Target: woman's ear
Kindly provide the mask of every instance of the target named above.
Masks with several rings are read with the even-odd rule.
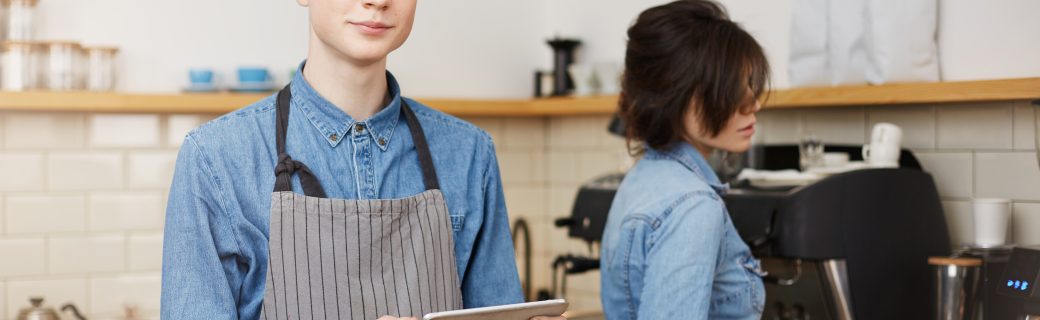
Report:
[[[303,7],[308,7],[309,5],[309,0],[296,0],[297,4]]]

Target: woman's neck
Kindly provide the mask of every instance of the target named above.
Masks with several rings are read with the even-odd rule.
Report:
[[[384,107],[387,101],[388,91],[388,85],[386,75],[386,58],[373,62],[352,61],[347,57],[322,43],[317,39],[312,39],[306,64],[303,71],[303,76],[314,89],[323,97],[358,121],[366,120]]]

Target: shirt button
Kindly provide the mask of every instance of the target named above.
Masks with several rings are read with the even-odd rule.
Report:
[[[335,134],[335,133],[331,135],[330,134],[329,139],[334,142],[338,140],[339,138],[338,134]]]
[[[364,125],[359,123],[355,125],[355,129],[358,134],[360,134],[364,133],[365,127]]]
[[[380,137],[377,142],[380,146],[384,146],[386,145],[386,141],[385,138]]]

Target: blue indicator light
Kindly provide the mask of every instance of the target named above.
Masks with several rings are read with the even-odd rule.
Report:
[[[1021,283],[1021,281],[1016,280],[1014,286],[1015,289],[1020,289]]]
[[[1026,291],[1029,285],[1029,283],[1023,280],[1021,288],[1022,291]]]
[[[1014,281],[1012,280],[1008,280],[1007,285],[1007,287],[1013,287],[1014,285]]]

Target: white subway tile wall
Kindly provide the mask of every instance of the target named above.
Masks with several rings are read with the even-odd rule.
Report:
[[[153,233],[130,234],[128,242],[128,254],[127,259],[129,271],[161,271],[162,244],[163,238],[161,232],[152,232]]]
[[[969,198],[973,196],[974,187],[973,180],[973,157],[971,153],[963,152],[940,153],[936,152],[921,152],[915,154],[922,166],[932,175],[938,190],[940,196],[948,198]]]
[[[20,308],[30,307],[30,297],[42,297],[46,300],[42,304],[56,308],[60,308],[66,304],[74,304],[79,311],[90,314],[90,309],[88,303],[87,282],[86,278],[57,276],[57,277],[20,279],[8,281],[6,294],[3,300],[7,306],[7,318],[14,320]]]
[[[1035,139],[1036,135],[1035,128],[1036,121],[1035,114],[1035,107],[1031,105],[1027,102],[1023,101],[1015,104],[1013,109],[1014,115],[1014,141],[1013,145],[1015,150],[1036,150]]]
[[[21,191],[42,191],[46,182],[44,178],[44,157],[42,153],[9,153],[0,155],[0,192]]]
[[[1013,145],[1013,103],[988,103],[986,104],[956,105],[939,106],[937,110],[937,118],[938,130],[937,141],[939,149],[971,149],[994,150],[1011,150]]]
[[[1037,155],[1033,152],[1004,152],[998,153],[983,152],[975,154],[975,162],[976,196],[983,197],[1009,198],[1015,200],[1023,200],[1040,201],[1040,171],[1037,162]]]
[[[46,242],[44,238],[32,238],[12,237],[8,236],[0,239],[0,256],[4,257],[3,263],[0,263],[0,278],[6,278],[22,276],[34,276],[46,274]]]
[[[7,303],[4,299],[0,298],[0,318],[6,319],[7,315],[6,308]],[[7,291],[6,289],[6,285],[4,281],[0,281],[0,293],[5,293],[5,296]]]
[[[90,142],[90,147],[138,147],[145,148],[158,146],[160,138],[160,115],[154,114],[135,115],[107,114],[89,116]]]
[[[812,109],[803,111],[804,125],[804,131],[806,135],[811,134],[819,138],[823,139],[825,143],[836,144],[862,144],[866,142],[867,131],[865,128],[865,114],[863,108],[855,107],[849,107],[847,108],[825,109]]]
[[[45,296],[47,305],[58,306],[71,301],[90,318],[116,318],[122,315],[124,304],[136,304],[144,317],[157,318],[160,287],[162,232],[165,203],[180,142],[188,131],[215,116],[207,114],[186,115],[36,112],[0,112],[0,258],[0,296],[0,319],[14,319],[19,309],[29,306],[29,296]]]
[[[183,141],[187,133],[210,119],[210,117],[195,115],[172,115],[168,117],[166,136],[168,146],[175,147],[179,147]]]
[[[47,166],[49,190],[56,191],[118,190],[124,187],[124,154],[116,152],[91,152],[84,151],[72,153],[50,153]]]
[[[10,235],[21,234],[65,234],[86,231],[86,198],[82,195],[48,194],[33,194],[29,195],[15,194],[9,194],[5,202],[6,234]]]
[[[4,122],[4,147],[9,150],[20,149],[34,149],[39,150],[83,148],[85,144],[84,115],[77,113],[71,113],[50,112],[46,113],[6,113],[3,118]]]
[[[165,209],[163,203],[164,195],[158,192],[122,192],[118,193],[96,193],[89,196],[88,204],[89,230],[94,231],[139,231],[144,230],[161,231],[163,213]]]
[[[131,115],[21,112],[0,114],[0,173],[5,179],[0,180],[0,257],[19,257],[18,263],[0,262],[0,319],[12,319],[31,294],[45,294],[52,306],[71,300],[95,318],[120,316],[124,304],[136,304],[145,316],[157,316],[161,260],[163,210],[178,148],[185,134],[214,115]],[[1015,201],[1014,239],[1021,243],[1040,243],[1040,233],[1029,233],[1040,226],[1040,175],[1032,145],[1032,120],[1037,114],[1024,102],[971,104],[766,110],[759,114],[760,132],[755,141],[767,143],[795,143],[808,131],[828,143],[865,143],[873,123],[891,122],[903,127],[905,146],[913,149],[925,168],[934,176],[942,198],[953,246],[971,240],[971,197],[1009,197]],[[533,288],[550,289],[552,259],[566,253],[589,255],[589,249],[583,242],[567,238],[565,230],[553,226],[553,220],[570,215],[578,187],[590,178],[618,170],[633,161],[626,153],[624,140],[607,134],[607,116],[579,116],[540,118],[479,117],[467,119],[489,132],[495,141],[511,220],[526,219],[531,227]],[[574,310],[599,309],[598,271],[569,278],[568,297]],[[147,137],[120,137],[102,126],[140,128]]]
[[[49,273],[63,275],[70,274],[86,274],[125,271],[126,247],[126,236],[122,234],[98,234],[83,236],[54,236],[49,239],[48,254]]]
[[[1036,203],[1016,203],[1013,208],[1014,215],[1012,219],[1011,228],[1011,233],[1017,243],[1031,244],[1040,244],[1040,232],[1037,227],[1040,226],[1040,204]]]
[[[165,151],[141,151],[139,152],[132,152],[128,155],[127,182],[129,188],[134,189],[145,189],[164,190],[169,188],[172,180],[177,156],[177,152]]]
[[[140,314],[158,314],[159,308],[161,281],[161,275],[154,273],[136,274],[117,275],[91,278],[89,287],[91,312],[99,318],[115,318],[123,316],[125,307],[135,307]]]
[[[894,106],[876,107],[868,109],[868,123],[865,142],[869,142],[871,138],[871,130],[875,124],[883,122],[895,124],[901,128],[903,132],[902,143],[903,147],[916,150],[925,150],[934,149],[936,144],[935,131],[935,126],[936,120],[934,107],[929,105],[918,106],[910,105],[900,105]]]

